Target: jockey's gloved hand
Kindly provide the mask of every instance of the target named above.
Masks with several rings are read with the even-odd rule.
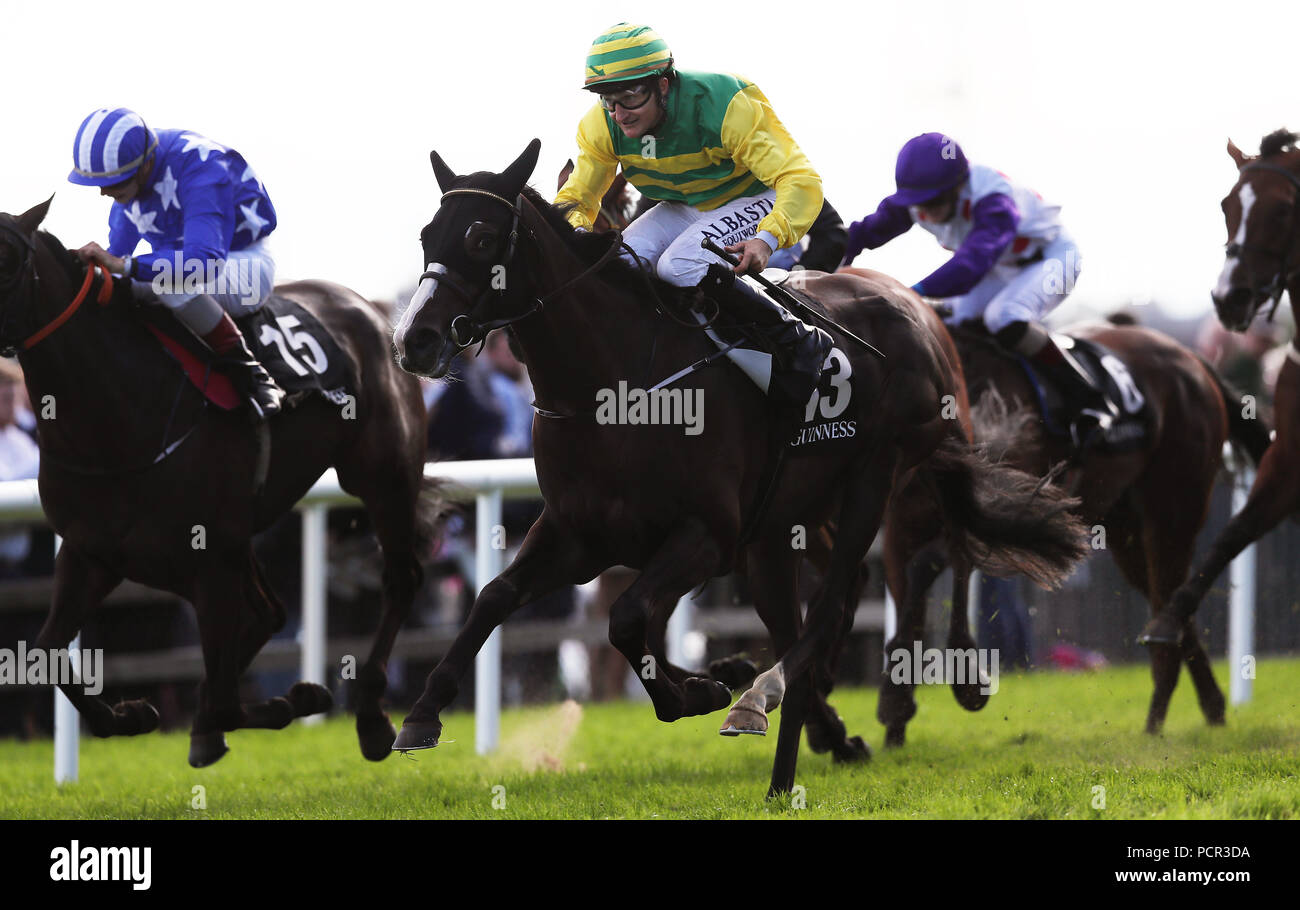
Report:
[[[865,249],[867,231],[864,221],[854,221],[847,230],[847,244],[841,265],[850,266],[855,258]]]

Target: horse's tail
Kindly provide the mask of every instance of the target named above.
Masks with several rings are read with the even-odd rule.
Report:
[[[415,541],[418,553],[427,556],[440,536],[444,522],[456,510],[444,490],[444,480],[423,476],[420,482],[420,487],[416,502],[415,523]]]
[[[1217,386],[1223,398],[1229,421],[1229,438],[1237,449],[1246,453],[1257,466],[1271,442],[1271,429],[1263,415],[1258,412],[1258,402],[1254,403],[1249,409],[1254,416],[1246,417],[1247,406],[1240,391],[1222,377],[1217,370],[1205,357],[1197,354],[1198,359]]]
[[[952,545],[978,568],[994,576],[1025,575],[1044,588],[1058,587],[1088,553],[1084,524],[1074,511],[1080,503],[1061,490],[1009,465],[990,459],[984,450],[954,435],[948,437],[921,467],[937,496]]]

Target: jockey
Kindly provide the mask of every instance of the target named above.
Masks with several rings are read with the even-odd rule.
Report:
[[[909,140],[900,152],[896,164],[897,192],[883,200],[875,212],[850,225],[846,265],[865,248],[874,249],[919,224],[954,254],[949,261],[912,287],[923,296],[951,300],[953,324],[979,319],[1002,346],[1029,359],[1064,391],[1076,416],[1072,429],[1076,443],[1085,443],[1096,429],[1106,430],[1114,413],[1103,392],[1065,350],[1060,349],[1040,321],[1066,298],[1081,268],[1078,250],[1058,219],[1059,208],[990,167],[969,163],[957,143],[941,133],[926,133]]]
[[[160,301],[214,352],[213,366],[227,376],[250,406],[254,419],[263,420],[280,410],[284,393],[250,351],[232,316],[253,313],[270,297],[274,282],[274,263],[264,243],[277,224],[276,214],[263,185],[239,153],[187,130],[151,130],[137,113],[120,108],[98,110],[85,118],[74,139],[71,183],[95,187],[114,200],[109,216],[109,245],[107,251],[93,241],[76,252],[83,261],[100,264],[115,274],[130,278],[137,298]],[[151,252],[133,255],[141,239],[149,243]]]
[[[798,243],[823,207],[822,181],[756,85],[735,75],[676,71],[668,45],[649,26],[618,23],[596,38],[587,57],[584,88],[601,96],[579,123],[577,165],[555,199],[556,206],[570,206],[569,222],[589,231],[620,163],[628,181],[657,204],[625,229],[624,241],[666,281],[676,287],[700,287],[736,320],[757,325],[778,353],[767,391],[777,413],[778,433],[802,422],[803,410],[818,381],[833,340],[822,330],[805,324],[737,274],[760,272],[775,251]],[[741,258],[734,271],[699,246],[703,234]]]

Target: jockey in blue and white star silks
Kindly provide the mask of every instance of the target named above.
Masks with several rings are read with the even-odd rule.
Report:
[[[953,311],[948,321],[955,324],[978,319],[1005,348],[1029,358],[1064,390],[1076,415],[1075,438],[1085,441],[1094,428],[1108,426],[1114,413],[1104,394],[1066,352],[1060,349],[1040,322],[1068,296],[1082,267],[1077,247],[1060,221],[1058,207],[992,168],[968,162],[958,143],[940,133],[925,133],[906,142],[896,162],[896,192],[882,201],[875,212],[850,225],[844,263],[850,263],[864,249],[875,249],[917,224],[933,235],[944,248],[954,253],[950,260],[912,287],[923,296],[948,300]]]
[[[227,374],[253,406],[254,416],[266,417],[278,410],[284,394],[250,353],[230,315],[241,316],[260,308],[273,292],[275,264],[264,241],[277,225],[276,212],[260,180],[239,153],[189,130],[152,130],[137,113],[122,108],[97,110],[85,119],[74,137],[71,183],[95,187],[115,200],[109,215],[109,249],[90,243],[77,254],[131,279],[137,297],[157,299],[194,333],[205,340],[217,356],[213,364]],[[142,239],[150,246],[149,252],[133,255]]]

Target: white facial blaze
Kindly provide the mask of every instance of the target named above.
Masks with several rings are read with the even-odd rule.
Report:
[[[1255,193],[1251,185],[1247,183],[1242,186],[1239,194],[1241,206],[1241,215],[1238,229],[1233,239],[1234,243],[1240,245],[1246,242],[1247,227],[1250,211],[1256,199]],[[1234,286],[1233,279],[1234,274],[1240,263],[1240,258],[1236,256],[1229,256],[1226,261],[1215,291],[1216,296],[1220,299],[1225,298]]]
[[[432,277],[424,277],[415,291],[395,330],[394,336],[397,344],[404,347],[406,334],[419,314],[425,302],[429,300],[437,288],[437,280]],[[425,273],[441,273],[445,268],[437,263],[429,263]]]

